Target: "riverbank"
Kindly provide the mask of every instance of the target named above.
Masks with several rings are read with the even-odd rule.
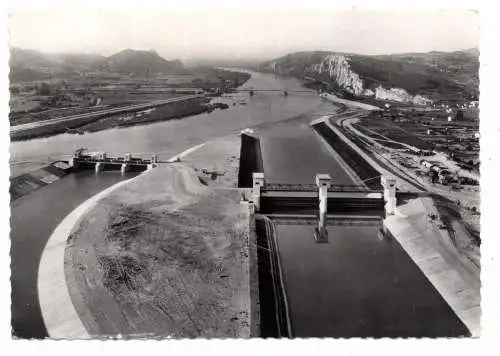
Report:
[[[21,130],[14,126],[15,131],[11,131],[11,141],[20,141],[29,140],[34,138],[47,137],[63,133],[78,134],[100,131],[111,128],[132,126],[194,115],[206,112],[213,111],[215,108],[208,97],[196,96],[191,95],[184,98],[181,97],[173,99],[169,102],[158,104],[152,103],[148,109],[147,104],[142,104],[141,109],[117,109],[120,113],[108,113],[104,112],[92,114],[80,115],[82,117],[68,118],[68,120],[60,119],[50,122],[33,123],[27,128]]]
[[[206,143],[201,150],[195,150],[181,158],[182,162],[159,166],[108,196],[82,218],[74,228],[66,248],[65,267],[68,286],[73,302],[83,323],[91,336],[100,337],[120,335],[125,338],[148,337],[249,337],[258,335],[258,320],[255,267],[251,265],[250,259],[255,252],[250,243],[249,205],[240,203],[240,191],[230,188],[236,186],[239,155],[239,136]],[[204,181],[203,164],[225,173],[216,179]]]
[[[11,198],[11,202],[49,184],[53,183],[66,176],[70,170],[68,163],[63,161],[59,161],[38,169],[10,179],[10,186],[9,190]]]

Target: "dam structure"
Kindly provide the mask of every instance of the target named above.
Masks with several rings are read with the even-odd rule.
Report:
[[[119,170],[123,173],[129,172],[139,172],[151,169],[157,166],[158,162],[158,155],[152,155],[151,159],[134,158],[131,154],[126,154],[122,157],[111,157],[107,156],[106,152],[94,152],[85,154],[85,149],[77,149],[68,164],[74,170],[94,169],[96,173],[106,170]]]

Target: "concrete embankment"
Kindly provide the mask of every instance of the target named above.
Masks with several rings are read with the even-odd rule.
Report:
[[[481,330],[480,321],[481,317],[480,274],[479,268],[462,256],[454,245],[448,231],[440,228],[429,219],[429,210],[436,210],[431,198],[420,198],[412,200],[408,203],[398,207],[398,214],[386,218],[384,224],[390,232],[429,280],[460,319],[467,327],[473,337],[479,337]]]
[[[324,93],[320,95],[321,97],[330,101],[345,105],[348,107],[364,109],[365,110],[380,110],[380,107],[356,101],[344,99],[342,99],[332,94]]]
[[[278,338],[285,337],[292,337],[293,335],[291,320],[289,316],[288,301],[286,294],[277,243],[277,238],[273,222],[268,217],[261,215],[256,215],[251,217],[254,222],[257,248],[258,276],[261,336],[265,338],[270,337]]]
[[[311,123],[313,128],[330,146],[354,172],[361,180],[364,184],[373,189],[381,189],[380,177],[380,173],[366,160],[351,147],[334,131],[324,122],[319,121]]]

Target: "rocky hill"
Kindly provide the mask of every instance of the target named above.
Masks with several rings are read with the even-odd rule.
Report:
[[[302,78],[328,89],[333,90],[346,96],[366,97],[424,104],[439,100],[464,100],[477,99],[479,83],[479,53],[476,49],[453,52],[436,52],[373,56],[327,52],[299,52],[287,55],[274,60],[262,63],[258,68],[262,71]]]
[[[28,50],[12,47],[10,48],[10,80],[13,82],[20,82],[41,80],[68,75],[79,75],[91,71],[104,71],[140,74],[157,73],[180,74],[187,72],[180,60],[168,61],[161,57],[154,50],[148,51],[140,51],[128,49],[107,57],[97,54],[75,53],[45,53],[34,50]]]
[[[102,67],[112,72],[118,72],[142,74],[157,73],[182,74],[187,71],[179,60],[172,61],[168,61],[163,58],[154,50],[146,51],[142,51],[127,49],[107,58]]]

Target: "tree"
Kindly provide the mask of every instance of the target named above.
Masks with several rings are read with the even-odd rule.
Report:
[[[52,88],[48,83],[44,82],[43,82],[37,87],[37,91],[39,95],[51,95],[52,93]]]

